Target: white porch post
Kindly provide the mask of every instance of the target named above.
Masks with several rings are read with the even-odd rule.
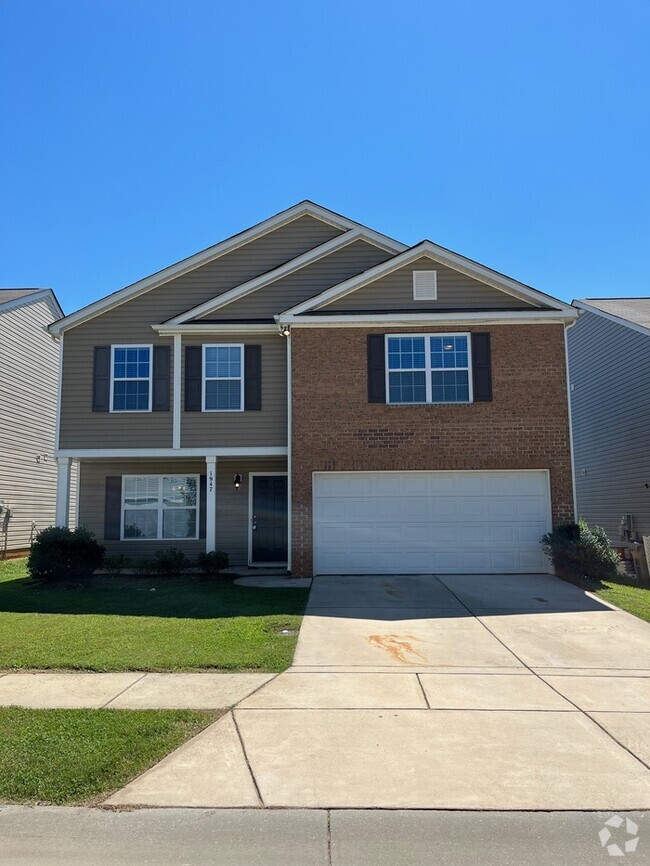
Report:
[[[57,485],[55,515],[55,525],[61,527],[69,527],[70,497],[71,459],[67,457],[59,457],[57,460]]]
[[[217,456],[206,456],[207,477],[206,498],[206,552],[210,552],[216,550],[216,484]]]

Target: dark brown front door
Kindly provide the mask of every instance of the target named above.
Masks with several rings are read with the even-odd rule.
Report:
[[[251,522],[252,520],[252,563],[283,563],[287,561],[287,492],[287,475],[253,475],[253,481]]]

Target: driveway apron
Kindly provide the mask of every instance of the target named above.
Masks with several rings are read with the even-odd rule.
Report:
[[[211,727],[107,801],[119,805],[227,806],[312,808],[586,809],[650,809],[650,625],[607,606],[576,588],[547,575],[325,576],[314,580],[292,668],[261,687]]]

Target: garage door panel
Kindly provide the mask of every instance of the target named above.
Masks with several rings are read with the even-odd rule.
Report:
[[[399,573],[464,572],[471,573],[508,572],[548,572],[550,567],[538,541],[550,527],[550,509],[547,473],[533,470],[493,472],[326,473],[314,473],[314,544],[316,573]]]

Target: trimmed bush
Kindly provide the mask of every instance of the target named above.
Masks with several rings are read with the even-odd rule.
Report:
[[[46,581],[69,582],[89,577],[97,569],[101,567],[104,556],[104,547],[97,542],[93,534],[84,527],[79,527],[73,531],[63,527],[49,527],[38,533],[30,553],[27,565],[29,573],[33,578]]]
[[[155,554],[151,564],[152,571],[157,574],[168,576],[181,573],[188,570],[191,565],[191,562],[183,551],[177,548],[159,549]]]
[[[103,564],[103,570],[114,576],[118,576],[126,569],[132,566],[131,560],[123,554],[112,554],[104,557]]]
[[[578,524],[568,524],[555,527],[553,531],[545,535],[541,542],[545,552],[551,559],[558,574],[576,578],[589,578],[600,581],[616,579],[619,557],[611,545],[603,528],[598,526],[589,527],[582,519]]]
[[[228,567],[229,563],[229,558],[227,553],[219,550],[199,554],[197,558],[197,565],[203,574],[209,576],[215,576]]]

